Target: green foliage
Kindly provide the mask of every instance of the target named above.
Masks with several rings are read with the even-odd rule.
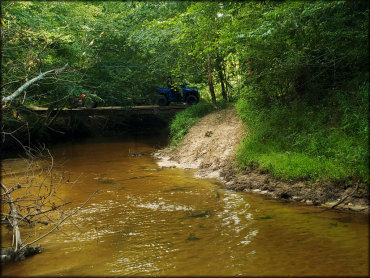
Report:
[[[303,179],[316,180],[351,180],[368,181],[368,89],[367,48],[366,50],[368,25],[364,23],[368,15],[368,7],[361,2],[325,1],[311,2],[275,3],[262,7],[263,13],[257,9],[240,11],[241,15],[248,14],[255,23],[239,22],[239,28],[245,35],[238,40],[248,44],[248,48],[238,50],[239,55],[246,63],[241,66],[248,74],[241,80],[244,84],[237,107],[240,115],[248,127],[250,134],[241,145],[238,155],[238,162],[245,167],[250,165],[269,172],[276,177],[291,180]],[[250,28],[255,24],[259,28]]]
[[[243,81],[254,89],[250,91],[250,96],[256,98],[263,104],[278,98],[283,98],[288,101],[307,96],[311,103],[318,103],[330,93],[333,88],[340,87],[366,69],[366,63],[361,57],[367,57],[367,49],[363,46],[367,45],[367,24],[364,23],[368,17],[368,10],[363,8],[360,4],[338,1],[329,2],[323,1],[315,2],[301,2],[277,4],[272,8],[268,8],[255,23],[259,27],[251,30],[249,26],[245,26],[243,42],[247,44],[248,48],[240,50],[240,54],[245,63],[241,65],[244,71],[252,70]]]
[[[349,98],[345,99],[339,94],[329,100],[334,103],[335,107],[320,105],[313,106],[303,102],[291,102],[287,104],[276,103],[268,107],[257,106],[254,102],[241,98],[237,104],[238,112],[247,125],[250,133],[241,144],[238,154],[238,160],[241,166],[246,167],[251,165],[261,170],[270,172],[273,176],[290,180],[304,179],[309,180],[334,180],[338,181],[353,180],[368,181],[369,177],[368,142],[368,103],[367,82],[356,91],[351,93]]]
[[[175,118],[172,121],[170,125],[170,130],[171,146],[175,146],[179,145],[181,141],[191,127],[198,122],[201,118],[210,113],[216,109],[209,103],[205,102],[201,102],[188,108],[176,114]]]
[[[250,133],[241,146],[238,158],[242,166],[253,165],[278,177],[288,179],[301,179],[368,180],[368,47],[368,5],[366,1],[292,1],[224,2],[190,2],[180,1],[140,2],[62,2],[44,1],[38,2],[4,1],[1,29],[3,48],[2,73],[2,95],[8,96],[28,80],[47,70],[58,68],[67,63],[71,66],[60,75],[48,77],[29,87],[26,92],[10,105],[17,113],[6,113],[3,122],[8,131],[24,124],[39,130],[38,119],[27,122],[28,118],[23,116],[22,104],[42,105],[48,107],[63,107],[71,95],[77,96],[83,93],[107,105],[129,106],[153,103],[156,96],[155,88],[164,86],[169,74],[181,76],[190,86],[198,86],[204,99],[209,99],[208,84],[213,79],[217,99],[238,100],[238,110]],[[178,144],[191,126],[201,117],[213,109],[207,104],[201,103],[179,114],[171,124],[171,136],[173,144]]]

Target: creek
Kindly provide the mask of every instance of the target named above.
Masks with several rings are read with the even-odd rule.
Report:
[[[4,276],[158,276],[171,275],[192,276],[196,275],[215,276],[230,276],[234,275],[251,276],[303,276],[345,276],[368,275],[368,216],[360,213],[343,212],[279,201],[249,193],[226,191],[218,180],[193,178],[194,171],[175,168],[160,169],[151,155],[155,148],[162,147],[167,143],[165,138],[139,136],[130,138],[126,137],[93,138],[53,146],[50,150],[56,163],[64,165],[60,169],[68,172],[73,183],[65,184],[58,189],[58,197],[66,201],[72,201],[74,207],[81,205],[94,191],[99,190],[80,211],[61,226],[59,231],[54,232],[40,241],[44,249],[42,253],[22,261],[3,265],[0,273]],[[1,162],[4,169],[15,169],[20,160],[11,159]],[[11,244],[11,234],[2,228],[2,247]],[[51,227],[38,227],[35,233],[47,232]],[[12,183],[4,175],[3,184]]]

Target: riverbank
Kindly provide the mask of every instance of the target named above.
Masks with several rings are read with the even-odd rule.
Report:
[[[224,184],[227,189],[251,192],[268,196],[278,199],[300,202],[310,205],[364,212],[369,213],[367,184],[327,182],[318,182],[310,184],[306,182],[288,182],[272,178],[269,174],[252,169],[241,169],[235,166],[235,153],[240,142],[245,134],[242,122],[238,117],[234,108],[229,108],[211,113],[203,118],[188,131],[179,147],[169,147],[157,151],[154,155],[158,160],[159,167],[176,167],[188,169],[197,169],[195,177],[204,178],[219,178]]]

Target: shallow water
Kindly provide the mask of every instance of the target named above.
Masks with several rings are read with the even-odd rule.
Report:
[[[292,275],[343,276],[368,275],[368,219],[366,215],[323,210],[319,208],[280,202],[252,194],[224,190],[219,182],[215,180],[193,178],[193,171],[178,169],[160,169],[151,155],[154,148],[164,145],[157,139],[147,138],[102,138],[55,146],[51,149],[55,162],[63,165],[63,171],[69,171],[70,181],[77,181],[59,187],[58,197],[66,201],[72,201],[75,208],[80,205],[94,192],[98,190],[87,205],[61,226],[61,230],[39,241],[45,249],[42,253],[24,261],[2,266],[2,275],[8,276],[113,276],[180,275],[184,276],[201,275],[285,276]],[[3,161],[3,169],[14,169],[22,163],[17,160]],[[10,244],[10,234],[3,228],[2,245]],[[3,176],[3,183],[12,182],[11,177]],[[41,227],[42,231],[47,231],[52,227]]]

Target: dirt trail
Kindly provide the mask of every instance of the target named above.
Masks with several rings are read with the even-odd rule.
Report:
[[[215,177],[219,177],[222,170],[229,166],[233,159],[238,144],[243,135],[243,127],[235,112],[235,108],[230,108],[207,115],[191,128],[184,138],[180,147],[174,148],[168,148],[157,152],[156,155],[159,159],[158,164],[163,167],[177,167],[189,169],[198,169],[195,176],[208,178]]]
[[[367,212],[369,211],[368,204],[367,186],[362,186],[343,184],[330,184],[332,183],[310,185],[300,182],[289,183],[271,178],[268,174],[263,174],[255,170],[243,170],[232,167],[233,162],[235,158],[235,154],[238,144],[245,134],[243,126],[241,121],[236,114],[235,108],[228,108],[228,109],[217,111],[206,116],[190,129],[183,140],[181,146],[174,148],[168,148],[157,151],[154,155],[158,160],[158,165],[164,168],[171,167],[176,167],[188,169],[197,169],[195,176],[202,178],[218,178],[222,180],[226,188],[239,191],[248,191],[269,196],[280,199],[297,201],[311,205],[320,205],[326,207],[332,207],[340,202],[336,208]]]

